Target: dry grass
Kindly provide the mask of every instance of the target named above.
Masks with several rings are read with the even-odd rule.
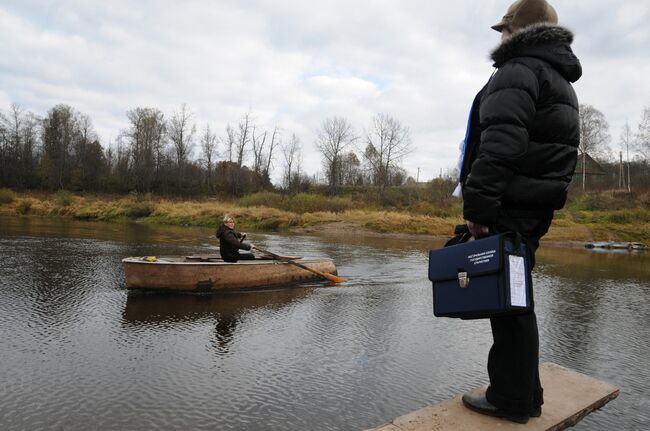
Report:
[[[296,227],[311,227],[333,223],[342,223],[382,233],[400,233],[450,236],[456,224],[462,223],[462,218],[454,211],[449,215],[424,214],[404,211],[350,208],[345,209],[347,202],[342,205],[335,205],[332,211],[318,210],[304,213],[305,206],[301,205],[298,211],[251,205],[254,200],[261,201],[271,198],[264,196],[245,202],[248,206],[229,201],[205,200],[173,200],[152,197],[148,195],[112,196],[77,196],[60,192],[53,194],[34,193],[28,194],[14,194],[12,200],[0,206],[0,215],[28,215],[110,221],[136,220],[142,223],[173,225],[214,227],[220,223],[224,214],[229,213],[237,219],[239,228],[243,230],[274,231],[286,230]],[[556,218],[545,239],[557,241],[581,241],[604,240],[640,241],[650,240],[650,209],[644,206],[632,208],[620,207],[610,210],[594,209],[596,199],[588,198],[579,201],[556,214]],[[322,208],[323,202],[320,198],[314,200],[316,208]],[[302,196],[301,203],[310,202],[309,198]]]
[[[0,205],[13,203],[12,202],[16,199],[16,193],[11,190],[7,188],[0,188]]]

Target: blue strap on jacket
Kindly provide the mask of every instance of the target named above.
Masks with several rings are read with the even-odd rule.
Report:
[[[465,157],[471,125],[471,119],[474,106],[476,102],[476,97],[471,106],[468,116],[465,137],[461,142],[459,147],[460,153],[458,163],[459,175],[458,180],[458,184],[452,195],[458,197],[462,197],[462,182],[464,171],[464,163]]]

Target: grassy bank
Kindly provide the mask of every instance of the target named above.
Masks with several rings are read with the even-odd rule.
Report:
[[[352,199],[330,198],[318,195],[300,195],[290,198],[271,193],[254,195],[231,201],[206,199],[198,200],[165,199],[144,195],[114,196],[80,196],[61,191],[53,194],[37,193],[19,194],[3,189],[0,192],[0,215],[20,216],[25,215],[120,222],[127,221],[167,225],[216,227],[224,213],[231,213],[238,221],[238,227],[243,230],[276,231],[296,229],[317,230],[325,224],[334,230],[338,224],[347,228],[352,226],[380,233],[399,233],[449,236],[455,225],[463,221],[460,204],[442,207],[420,202],[407,209],[389,209],[362,207]],[[625,199],[625,203],[602,194],[597,196],[575,198],[558,214],[546,239],[557,241],[582,241],[601,240],[650,241],[650,212],[646,198]]]

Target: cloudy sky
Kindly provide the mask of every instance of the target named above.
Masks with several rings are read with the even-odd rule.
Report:
[[[303,168],[310,173],[320,170],[320,158],[313,145],[316,129],[329,116],[345,116],[361,136],[375,114],[388,113],[410,128],[415,150],[402,162],[410,175],[426,181],[455,166],[458,142],[464,135],[467,112],[474,95],[492,73],[489,51],[498,44],[499,34],[488,28],[502,17],[511,0],[339,0],[317,1],[293,0],[226,0],[164,1],[2,0],[0,7],[0,109],[6,111],[12,102],[43,116],[55,104],[65,103],[90,116],[104,146],[127,127],[126,111],[138,107],[157,107],[169,116],[186,102],[200,130],[208,124],[222,136],[227,123],[236,124],[249,109],[259,127],[271,129],[278,124],[286,140],[295,132],[303,146]],[[643,108],[650,105],[650,0],[553,0],[561,23],[577,33],[573,49],[583,62],[584,76],[575,86],[580,101],[598,107],[610,121],[613,149],[618,149],[619,130],[627,120],[635,128]]]

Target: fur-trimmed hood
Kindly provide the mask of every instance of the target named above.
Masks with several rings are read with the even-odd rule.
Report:
[[[543,60],[551,65],[570,82],[576,82],[582,74],[582,68],[579,60],[572,51],[570,46],[574,37],[571,31],[561,26],[542,23],[529,26],[517,31],[509,38],[492,51],[491,56],[495,67],[499,67],[511,59],[518,57],[534,57]]]

